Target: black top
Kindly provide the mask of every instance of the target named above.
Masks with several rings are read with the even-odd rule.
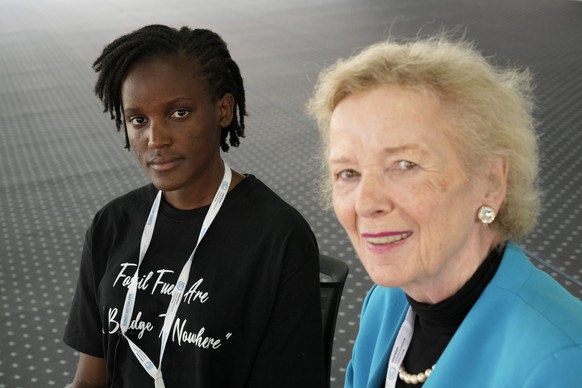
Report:
[[[162,367],[166,387],[235,388],[260,387],[319,388],[323,386],[324,366],[319,287],[318,252],[315,238],[308,224],[299,213],[253,176],[247,176],[226,197],[221,209],[197,249],[183,299],[171,327]],[[88,231],[83,251],[79,281],[64,336],[64,341],[77,351],[106,359],[108,387],[154,387],[154,382],[133,355],[126,340],[119,336],[119,323],[127,288],[137,264],[141,234],[157,190],[150,184],[114,200],[99,211]],[[177,277],[193,249],[208,206],[192,210],[179,210],[162,201],[151,243],[140,268],[136,300],[128,336],[157,364],[159,359],[161,327]]]
[[[412,374],[423,372],[435,364],[456,331],[498,269],[505,247],[503,245],[492,250],[481,265],[465,285],[454,295],[436,304],[428,304],[420,303],[407,296],[408,301],[416,315],[413,337],[403,363],[405,370]],[[422,386],[420,384],[406,384],[398,378],[396,388],[410,388]]]

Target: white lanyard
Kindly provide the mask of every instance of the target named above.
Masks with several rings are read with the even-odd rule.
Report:
[[[392,349],[389,362],[385,383],[385,388],[394,388],[397,380],[400,366],[403,361],[411,341],[414,329],[415,314],[409,306],[405,320],[402,324]]]
[[[162,191],[158,192],[151,209],[142,235],[137,267],[128,288],[121,317],[120,329],[122,334],[127,340],[132,351],[143,367],[154,380],[156,388],[165,388],[161,370],[162,359],[172,324],[184,293],[185,287],[188,281],[191,266],[197,247],[222,206],[230,185],[232,174],[230,167],[224,161],[224,176],[206,215],[201,228],[197,242],[188,260],[182,269],[178,279],[172,291],[171,300],[164,318],[158,368],[137,345],[126,336],[126,332],[129,327],[137,293],[138,273],[141,264],[151,241],[161,199]]]

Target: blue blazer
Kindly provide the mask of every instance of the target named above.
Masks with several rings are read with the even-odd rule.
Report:
[[[582,387],[582,302],[573,296],[550,276],[535,267],[518,246],[510,242],[507,247],[498,270],[462,323],[439,359],[430,377],[424,384],[424,388],[490,387],[495,388],[512,387],[542,388],[555,387],[566,388]],[[395,338],[407,312],[408,303],[402,290],[395,288],[386,288],[374,285],[368,294],[364,303],[360,320],[360,327],[346,375],[345,388],[384,387],[388,361]]]

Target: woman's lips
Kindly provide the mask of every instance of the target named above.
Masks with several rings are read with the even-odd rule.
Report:
[[[172,169],[178,165],[182,159],[175,157],[169,157],[165,156],[163,157],[156,157],[151,159],[148,163],[149,167],[154,170],[161,172],[167,171]]]
[[[401,232],[397,232],[369,233],[362,233],[361,237],[366,241],[368,248],[374,252],[383,252],[387,250],[391,249],[403,243],[405,239],[412,235],[412,231],[403,231]]]

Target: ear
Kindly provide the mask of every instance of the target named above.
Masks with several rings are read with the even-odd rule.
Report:
[[[234,111],[234,96],[230,93],[226,93],[217,101],[217,108],[218,120],[221,127],[222,128],[229,126],[233,119]]]
[[[484,200],[484,204],[491,206],[498,212],[505,199],[509,166],[509,161],[505,158],[499,157],[490,161],[486,171],[487,175],[486,184],[486,191]]]

